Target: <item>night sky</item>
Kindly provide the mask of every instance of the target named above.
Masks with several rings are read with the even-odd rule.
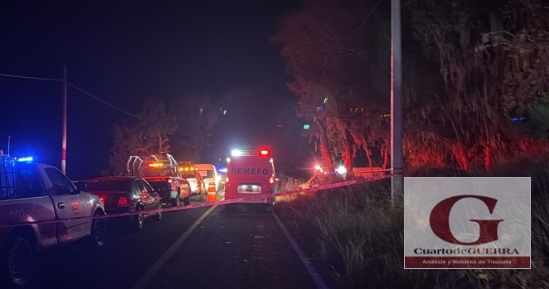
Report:
[[[4,1],[0,3],[0,74],[18,75],[52,79],[62,79],[63,65],[67,65],[67,81],[132,114],[138,114],[146,97],[167,100],[196,91],[210,95],[215,101],[228,109],[228,115],[220,119],[214,128],[215,150],[209,152],[201,162],[215,162],[235,147],[249,147],[263,145],[271,147],[279,170],[291,174],[300,174],[299,168],[308,167],[312,156],[308,142],[299,135],[304,121],[295,116],[296,97],[285,87],[292,77],[285,72],[284,58],[280,55],[280,45],[269,41],[275,31],[277,19],[297,6],[296,1],[284,0],[255,1],[251,0],[222,1]],[[62,86],[61,82],[23,79],[0,76],[0,94],[2,101],[2,112],[0,116],[0,146],[6,154],[10,135],[10,156],[35,155],[39,161],[59,167],[61,158],[62,118]],[[86,179],[98,176],[101,169],[108,168],[109,150],[112,145],[112,124],[130,121],[132,117],[70,87],[68,93],[68,122],[67,175],[72,179]]]

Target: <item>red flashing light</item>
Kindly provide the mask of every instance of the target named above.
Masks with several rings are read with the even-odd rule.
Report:
[[[104,207],[105,203],[105,198],[102,196],[99,197],[99,198],[101,202],[103,205]]]
[[[260,155],[264,156],[268,156],[269,155],[269,151],[264,149],[262,150],[260,150]]]

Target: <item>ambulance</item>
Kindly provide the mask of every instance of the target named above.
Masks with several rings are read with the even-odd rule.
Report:
[[[249,151],[233,150],[228,160],[227,170],[225,180],[225,199],[229,200],[252,196],[254,195],[274,193],[276,176],[275,173],[275,166],[269,150],[265,149],[254,151]],[[272,196],[268,198],[261,198],[241,201],[244,203],[259,203],[272,204],[274,199]]]

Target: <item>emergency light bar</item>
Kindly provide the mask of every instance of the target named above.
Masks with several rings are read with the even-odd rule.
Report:
[[[252,150],[240,150],[236,149],[231,151],[231,156],[258,156],[256,155],[264,156],[268,156],[270,155],[270,151],[267,149],[262,149],[258,151]]]
[[[149,167],[164,167],[164,164],[162,163],[151,163],[150,162]]]
[[[27,157],[18,158],[17,161],[20,162],[33,162],[34,160],[35,159],[31,156]]]

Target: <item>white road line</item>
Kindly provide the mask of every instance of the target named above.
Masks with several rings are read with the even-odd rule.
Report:
[[[203,220],[218,206],[216,204],[209,209],[192,224],[175,242],[153,265],[131,288],[134,289],[142,289],[146,287],[164,265],[171,257],[180,246],[190,235]]]
[[[311,263],[302,250],[298,244],[288,231],[284,225],[278,217],[274,211],[273,215],[277,223],[290,243],[308,272],[312,279],[319,289],[329,289],[329,287],[315,268]]]

